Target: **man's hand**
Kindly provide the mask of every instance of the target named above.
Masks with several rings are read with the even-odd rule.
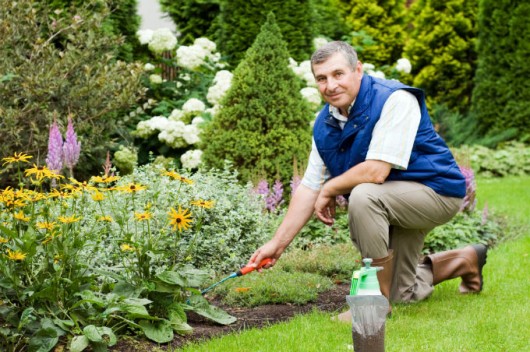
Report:
[[[320,221],[329,226],[332,226],[334,222],[336,206],[336,197],[330,195],[323,189],[319,194],[315,204],[315,214]]]
[[[268,258],[272,259],[272,262],[269,264],[264,266],[263,268],[267,269],[275,265],[276,262],[280,257],[284,249],[280,246],[278,242],[273,239],[269,241],[259,248],[254,253],[249,260],[248,265],[252,266],[257,267],[261,261]]]

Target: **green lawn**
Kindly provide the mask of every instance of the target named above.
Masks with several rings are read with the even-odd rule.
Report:
[[[478,179],[478,205],[481,209],[486,201],[490,210],[507,215],[515,224],[511,230],[519,234],[516,238],[506,241],[489,251],[487,264],[484,269],[485,285],[481,295],[462,295],[458,293],[459,280],[452,280],[437,286],[431,298],[418,304],[394,306],[393,317],[388,320],[386,328],[386,351],[529,351],[530,304],[528,298],[530,290],[529,270],[530,234],[528,229],[530,212],[530,177],[512,177],[503,179],[492,180]],[[271,352],[352,351],[351,329],[348,325],[330,321],[330,314],[316,312],[297,317],[286,323],[279,324],[263,329],[255,329],[211,340],[202,344],[191,345],[180,351],[234,351]]]

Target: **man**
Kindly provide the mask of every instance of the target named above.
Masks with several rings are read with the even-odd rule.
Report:
[[[413,302],[427,298],[433,292],[433,286],[442,281],[457,277],[462,277],[461,292],[480,292],[482,288],[482,268],[485,263],[487,248],[481,244],[427,256],[419,263],[425,235],[433,228],[450,220],[458,211],[465,195],[465,180],[447,146],[434,130],[425,103],[423,92],[395,81],[379,79],[363,74],[362,66],[354,49],[344,42],[331,42],[317,50],[311,58],[312,69],[321,94],[327,103],[316,119],[313,134],[313,145],[306,172],[289,205],[286,215],[272,239],[256,250],[249,260],[251,266],[266,258],[272,258],[272,267],[293,239],[314,213],[324,224],[333,225],[336,195],[345,195],[348,199],[349,227],[352,240],[362,256],[374,259],[372,265],[384,268],[377,273],[381,291],[391,302]],[[339,320],[351,322],[349,311],[339,315]]]

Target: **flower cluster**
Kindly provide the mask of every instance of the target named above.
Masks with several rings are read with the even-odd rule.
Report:
[[[254,193],[262,197],[265,201],[265,208],[271,213],[275,212],[278,208],[283,202],[283,187],[282,183],[278,180],[275,181],[271,189],[269,189],[269,183],[265,180],[261,180],[254,189]]]
[[[219,105],[221,100],[225,95],[229,88],[230,88],[233,75],[232,73],[226,70],[219,70],[216,74],[213,80],[213,85],[209,87],[208,92],[206,97],[208,102],[213,106]]]
[[[476,206],[477,201],[476,198],[476,187],[475,176],[473,170],[464,166],[460,166],[460,170],[464,176],[466,184],[466,194],[463,200],[463,202],[460,208],[460,211],[465,212],[473,212]]]
[[[160,54],[166,51],[173,50],[177,44],[177,40],[176,37],[170,29],[166,28],[161,28],[154,31],[149,29],[144,30],[140,30],[136,33],[141,44],[147,44],[149,49],[154,53]]]
[[[290,58],[289,61],[289,66],[295,74],[305,82],[307,86],[300,90],[301,95],[303,96],[310,105],[311,109],[315,111],[319,109],[322,103],[322,99],[320,93],[316,87],[317,85],[312,72],[311,68],[311,64],[309,60],[302,61],[299,65],[294,59]]]
[[[57,123],[55,120],[50,127],[48,149],[48,154],[46,159],[46,163],[49,169],[55,171],[58,175],[64,166],[68,168],[72,177],[73,175],[73,169],[79,159],[81,148],[81,144],[77,140],[77,136],[74,130],[72,119],[69,116],[68,121],[67,129],[64,142]]]
[[[215,43],[206,38],[196,38],[192,46],[187,46],[181,45],[176,52],[177,61],[179,65],[192,71],[197,69],[207,62],[215,63],[219,68],[224,65],[218,63],[221,57],[220,53],[214,51],[217,49]]]

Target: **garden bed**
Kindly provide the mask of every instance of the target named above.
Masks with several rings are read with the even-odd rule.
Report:
[[[330,290],[321,293],[316,301],[308,303],[304,305],[282,304],[271,304],[251,308],[245,307],[229,307],[225,306],[219,302],[214,301],[211,303],[218,306],[237,318],[236,322],[227,326],[220,325],[191,312],[188,317],[188,322],[193,328],[192,334],[185,336],[176,336],[170,346],[162,347],[162,349],[171,349],[179,348],[189,343],[198,342],[222,335],[233,333],[252,328],[260,328],[272,324],[288,320],[298,314],[304,314],[316,309],[327,312],[333,312],[342,310],[346,305],[345,297],[349,291],[349,284],[342,283],[336,285]],[[125,339],[120,341],[117,345],[111,348],[111,351],[120,351],[124,352],[139,351],[150,351],[155,348],[156,344],[146,341],[138,341],[130,339]]]

